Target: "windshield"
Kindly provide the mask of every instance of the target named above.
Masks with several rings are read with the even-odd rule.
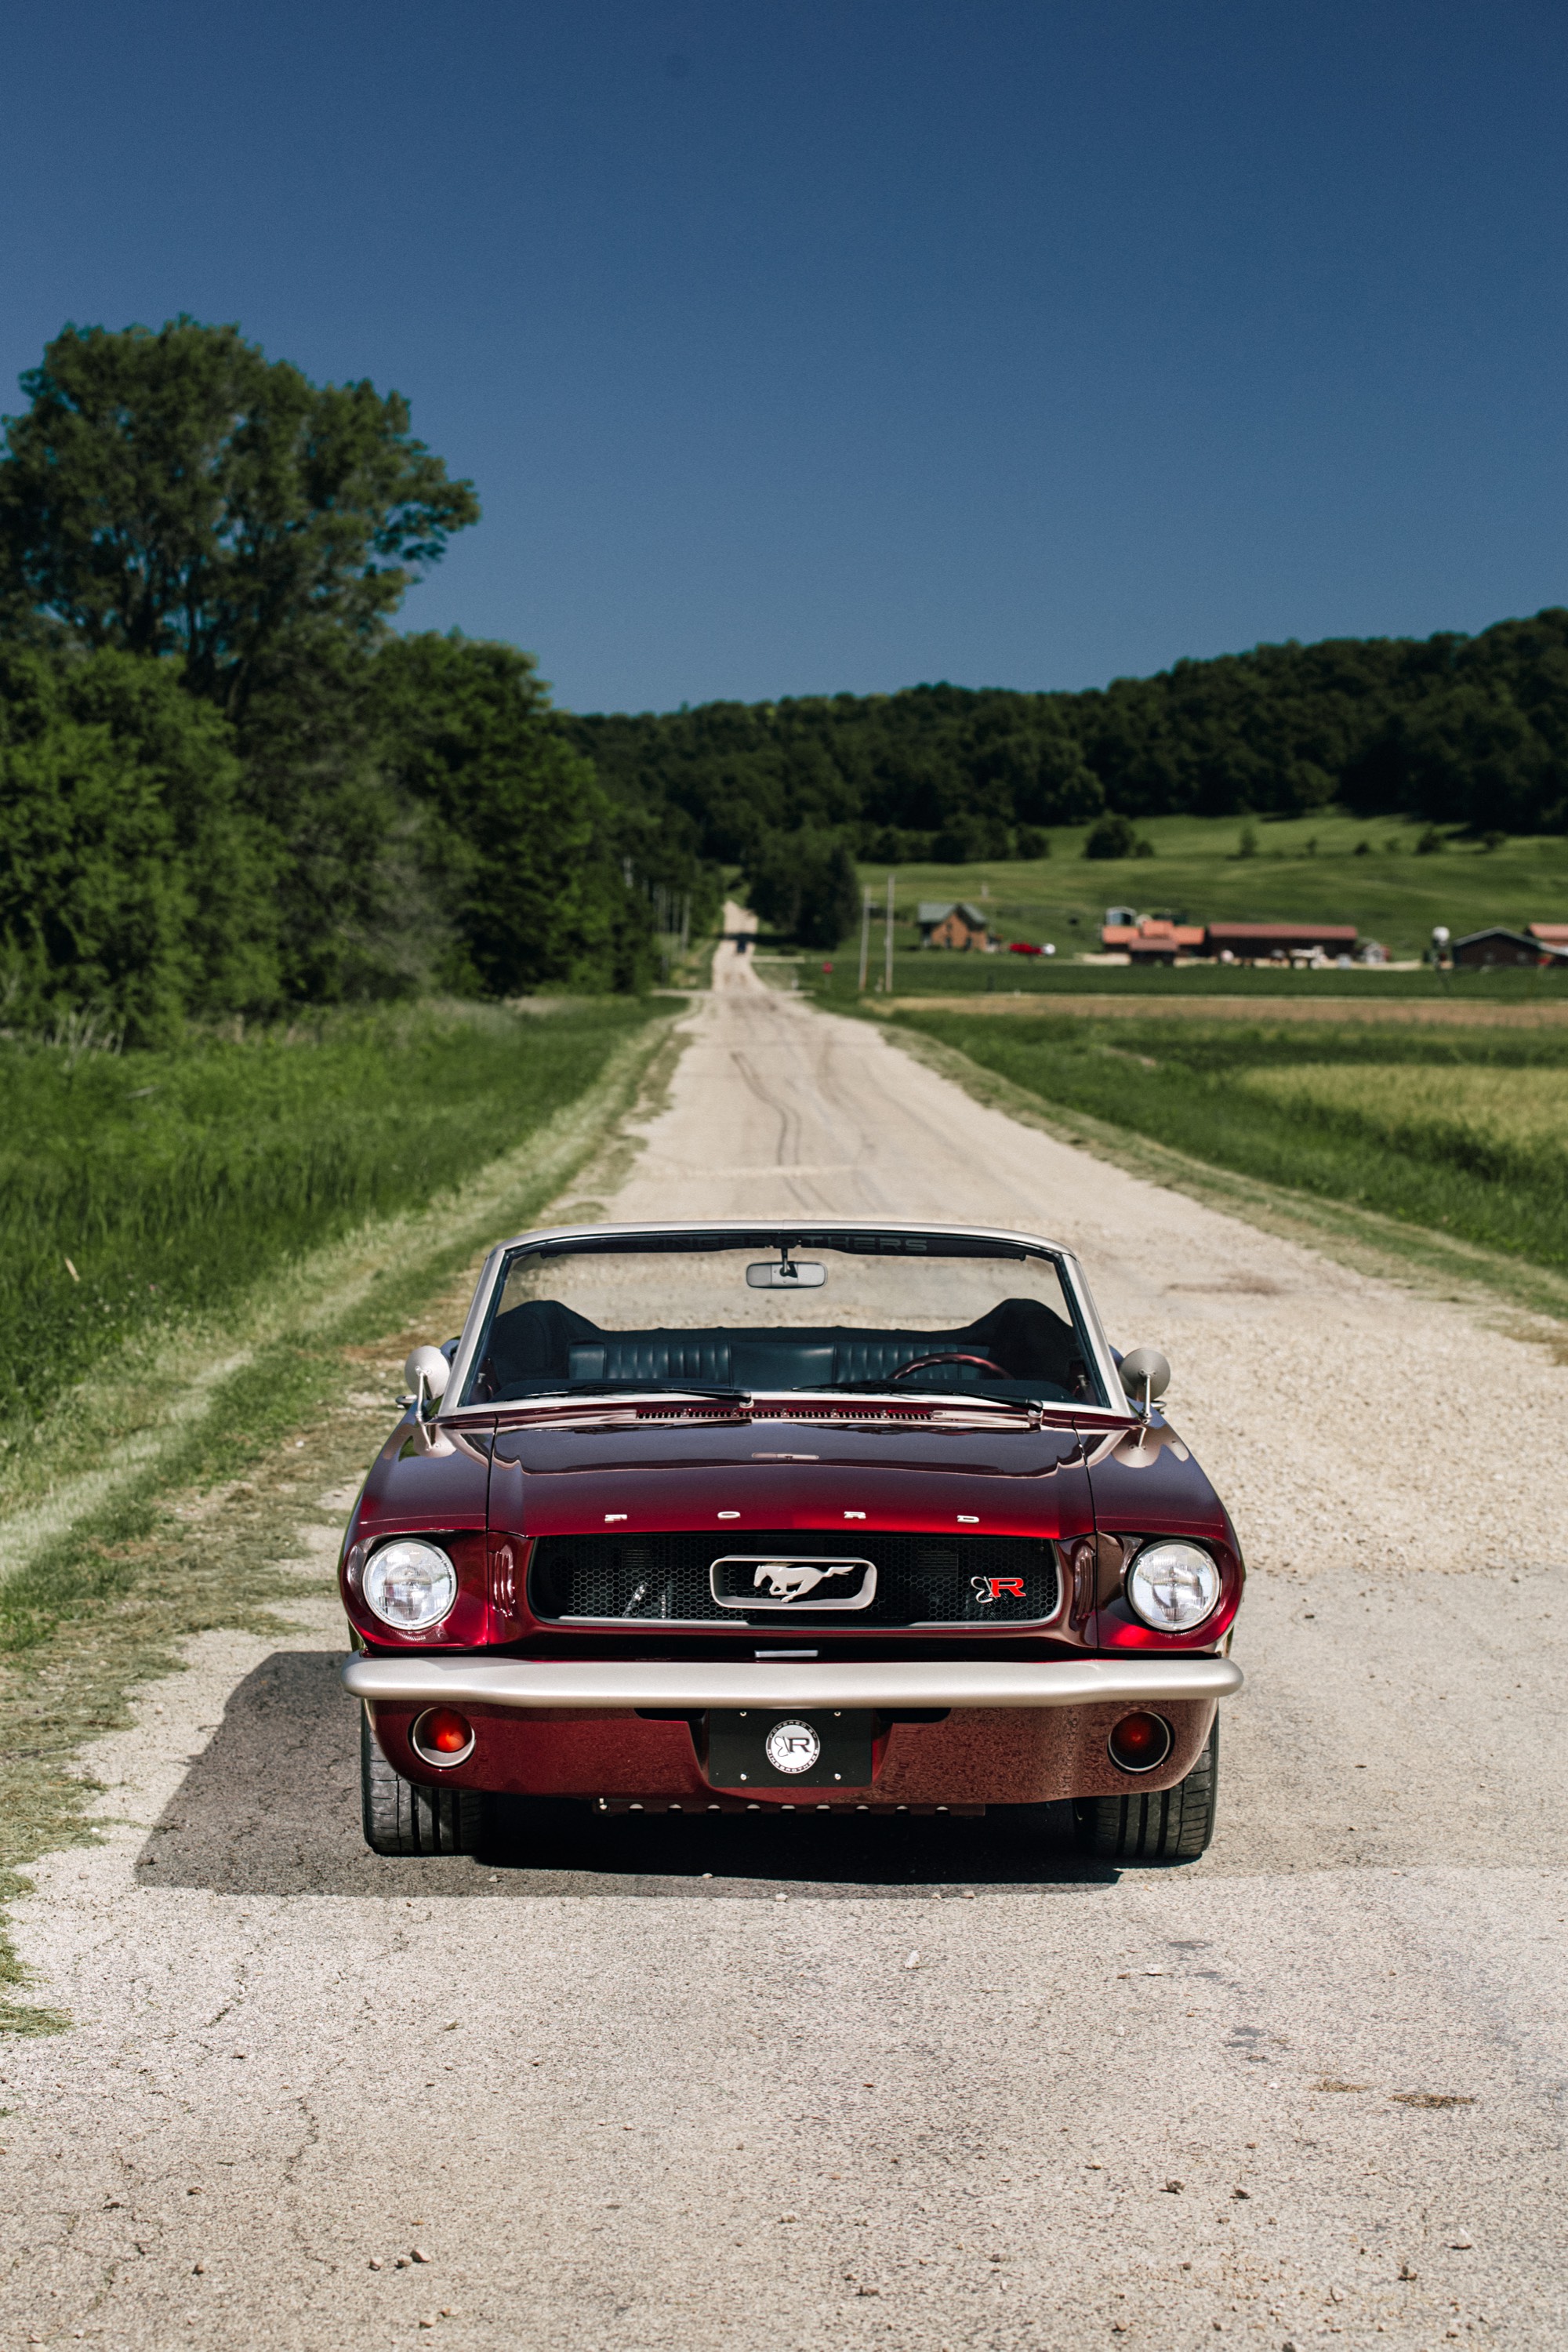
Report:
[[[612,1236],[518,1249],[508,1261],[460,1403],[501,1402],[552,1394],[653,1389],[973,1393],[999,1400],[1103,1403],[1086,1339],[1055,1261],[1047,1252],[963,1236],[816,1234],[798,1229],[760,1229],[755,1234]]]

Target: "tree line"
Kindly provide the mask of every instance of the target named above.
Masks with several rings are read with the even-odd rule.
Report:
[[[804,847],[829,834],[877,862],[1039,856],[1053,828],[1110,815],[1108,840],[1151,814],[1299,814],[1337,801],[1363,815],[1405,814],[1480,832],[1568,832],[1568,610],[1554,608],[1470,635],[1288,643],[1207,660],[1186,660],[1149,679],[1118,679],[1102,690],[1040,693],[932,684],[889,695],[806,698],[763,704],[713,703],[673,713],[575,717],[567,730],[614,793],[660,802],[692,823],[700,854],[762,871],[779,862],[781,840],[800,835]]]
[[[531,656],[506,644],[393,630],[405,592],[479,516],[476,491],[414,436],[406,402],[367,383],[320,386],[226,327],[180,318],[155,331],[67,327],[21,382],[27,405],[0,427],[0,1026],[46,1026],[67,1012],[150,1039],[188,1019],[439,989],[469,995],[646,987],[656,970],[653,904],[689,899],[699,930],[736,869],[767,924],[830,947],[855,919],[856,863],[1045,856],[1054,827],[1089,824],[1096,855],[1137,855],[1137,821],[1154,814],[1298,814],[1331,802],[1485,831],[1568,831],[1568,612],[1557,608],[1476,635],[1268,646],[1078,694],[926,685],[896,694],[710,704],[668,714],[581,715],[555,710]]]
[[[136,1039],[163,1036],[185,1019],[430,990],[499,996],[541,988],[637,989],[653,973],[652,890],[701,879],[690,853],[649,808],[616,802],[562,726],[531,656],[503,644],[391,631],[403,595],[480,511],[474,490],[412,435],[406,403],[365,383],[322,388],[224,327],[179,319],[156,331],[67,328],[21,382],[27,407],[4,422],[0,504],[0,1023],[22,1027],[87,1013]]]

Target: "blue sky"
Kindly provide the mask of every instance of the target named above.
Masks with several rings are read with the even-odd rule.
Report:
[[[1295,8],[1215,0],[447,0],[447,5],[68,0],[50,11],[0,0],[0,404],[61,323],[228,320],[321,381],[366,375],[411,397],[416,431],[479,488],[486,517],[408,602],[405,624],[507,637],[536,651],[562,701],[582,709],[956,682],[1072,688],[1271,638],[1468,629],[1568,598],[1565,248],[1568,14],[1558,0],[1310,0]]]

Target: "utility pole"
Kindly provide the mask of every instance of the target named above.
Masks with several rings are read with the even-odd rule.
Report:
[[[888,875],[885,932],[885,993],[890,997],[893,991],[893,944],[895,905],[895,878],[893,873]]]
[[[868,884],[863,886],[862,922],[858,973],[858,992],[864,995],[868,983],[869,930],[870,923],[871,887]]]

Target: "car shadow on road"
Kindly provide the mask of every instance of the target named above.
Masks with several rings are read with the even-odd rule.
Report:
[[[1118,1873],[1075,1852],[1068,1807],[955,1820],[924,1818],[602,1816],[572,1808],[544,1827],[521,1824],[522,1808],[495,1801],[485,1850],[477,1856],[397,1860],[370,1854],[361,1840],[357,1712],[339,1684],[340,1655],[318,1651],[279,1651],[236,1687],[207,1748],[193,1758],[177,1792],[147,1838],[136,1864],[140,1883],[245,1896],[523,1897],[568,1895],[773,1897],[782,1891],[833,1897],[1001,1892],[1111,1885]]]

